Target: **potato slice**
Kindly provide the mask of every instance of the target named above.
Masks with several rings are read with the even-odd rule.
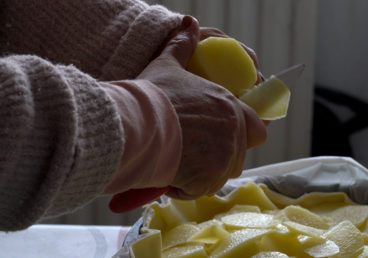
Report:
[[[366,245],[365,245],[362,251],[357,258],[367,258],[368,256],[368,246]]]
[[[298,235],[297,238],[299,242],[302,246],[302,248],[306,249],[307,248],[325,243],[327,241],[323,238],[316,238],[314,237],[301,234],[302,235]]]
[[[329,227],[330,219],[319,216],[318,215],[313,213],[306,209],[298,206],[292,205],[290,205],[278,213],[275,217],[283,221],[289,220],[297,223],[316,228],[324,229],[328,229]]]
[[[278,119],[285,117],[287,113],[290,97],[291,93],[287,86],[280,80],[273,76],[263,83],[245,91],[239,98],[241,100],[245,103],[251,107],[256,111],[260,118],[267,120],[271,120]]]
[[[214,218],[214,219],[221,220],[222,217],[233,214],[241,212],[251,212],[260,213],[261,211],[259,207],[254,205],[239,205],[237,204],[233,206],[229,211],[215,215]]]
[[[305,257],[305,253],[302,248],[302,246],[298,240],[297,238],[297,234],[280,234],[276,232],[273,231],[266,235],[261,238],[260,240],[257,244],[258,248],[259,251],[270,252],[280,252],[285,254],[289,256],[301,257]]]
[[[337,257],[352,257],[357,254],[361,252],[364,246],[364,238],[361,233],[351,222],[346,220],[347,221],[343,221],[326,232],[323,236],[327,239],[333,241],[339,247],[340,251]]]
[[[144,238],[139,239],[129,246],[130,257],[133,258],[144,258],[149,257],[156,258],[161,257],[161,246],[162,248],[161,234],[159,230],[151,230],[150,233],[145,234]]]
[[[323,243],[313,246],[304,250],[307,254],[313,257],[318,257],[316,258],[323,257],[329,257],[339,254],[339,248],[333,241],[329,240],[328,240]]]
[[[268,197],[261,188],[261,187],[254,183],[254,182],[250,182],[245,185],[238,188],[228,196],[228,198],[234,206],[235,204],[250,205],[255,205],[259,207],[261,211],[268,210],[272,210],[277,209],[277,207]]]
[[[195,242],[207,244],[215,244],[220,241],[226,238],[229,234],[225,229],[217,224],[213,224],[204,228],[193,235],[188,239],[188,241],[193,242]]]
[[[273,215],[259,213],[249,212],[242,212],[238,213],[232,214],[222,217],[221,221],[226,225],[224,226],[231,230],[245,228],[270,228],[274,226],[275,226],[275,224],[273,220]]]
[[[307,226],[297,223],[290,221],[287,221],[283,222],[283,224],[288,227],[290,231],[296,232],[296,233],[305,235],[310,236],[316,238],[323,239],[323,236],[322,236],[325,232],[324,230],[318,229],[313,227]]]
[[[289,258],[289,256],[280,252],[261,252],[251,257],[252,258]]]
[[[168,231],[163,233],[162,240],[162,246],[163,250],[176,246],[180,244],[186,243],[189,238],[193,235],[199,231],[199,230],[195,225],[186,223],[175,227]]]
[[[345,220],[349,220],[350,221],[358,228],[362,227],[366,221],[368,216],[368,206],[366,205],[346,205],[348,206],[339,207],[333,210],[326,212],[320,212],[320,216],[321,215],[331,218],[336,224]]]
[[[223,241],[214,249],[210,255],[210,257],[215,258],[243,258],[245,253],[249,256],[254,254],[258,252],[258,248],[256,244],[257,240],[263,236],[271,232],[271,230],[265,229],[242,229],[244,230],[234,231]]]
[[[187,245],[185,246],[175,247],[165,250],[162,254],[162,258],[206,258],[208,257],[203,246],[199,245]]]

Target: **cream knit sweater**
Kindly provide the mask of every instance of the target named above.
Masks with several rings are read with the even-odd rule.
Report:
[[[127,165],[126,182],[122,183],[127,190],[145,179],[165,178],[169,180],[173,178],[180,160],[181,140],[179,123],[175,111],[163,92],[148,81],[133,80],[149,62],[171,30],[180,24],[182,16],[171,12],[160,6],[149,6],[139,0],[0,0],[0,230],[10,231],[23,229],[37,222],[40,218],[70,212],[92,200],[101,193],[111,180],[125,153]],[[123,80],[124,88],[103,87],[102,81]],[[126,108],[125,115],[118,110],[117,100]],[[137,134],[131,131],[137,127]]]

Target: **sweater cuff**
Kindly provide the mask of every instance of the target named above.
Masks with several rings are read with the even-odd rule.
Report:
[[[162,45],[164,41],[172,30],[176,28],[180,25],[183,16],[177,13],[174,13],[159,5],[147,6],[141,2],[137,2],[136,4],[142,4],[141,9],[143,9],[130,25],[128,31],[122,36],[111,57],[102,69],[102,73],[99,79],[102,80],[119,80],[122,78],[135,78],[146,66],[156,52]]]
[[[70,85],[73,92],[75,104],[76,104],[77,128],[78,128],[74,153],[74,162],[70,171],[57,195],[47,213],[47,215],[51,215],[65,213],[84,205],[101,194],[114,175],[120,163],[125,144],[123,134],[123,130],[117,108],[114,102],[99,84],[92,78],[80,72],[72,66],[59,66],[58,68],[65,81]]]
[[[120,168],[121,173],[118,172],[112,183],[105,191],[105,193],[116,193],[136,188],[159,187],[170,185],[175,177],[181,159],[182,147],[182,142],[181,129],[178,117],[174,108],[170,101],[164,92],[152,83],[146,80],[135,80],[133,81],[122,81],[102,84],[107,93],[113,98],[119,111],[126,139],[124,152]]]
[[[0,186],[0,230],[19,230],[27,227],[46,215],[56,215],[72,211],[98,196],[110,181],[120,162],[124,147],[122,126],[114,103],[94,79],[72,67],[57,66],[35,56],[10,56],[0,59],[0,117],[4,126],[0,126]]]

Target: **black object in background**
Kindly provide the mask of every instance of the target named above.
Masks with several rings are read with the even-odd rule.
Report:
[[[368,127],[368,103],[365,102],[355,97],[328,88],[320,85],[316,85],[315,90],[312,137],[312,156],[330,155],[339,156],[346,156],[354,158],[354,152],[350,142],[350,136],[354,133]],[[328,103],[350,109],[353,114],[350,118],[343,120],[337,113]]]

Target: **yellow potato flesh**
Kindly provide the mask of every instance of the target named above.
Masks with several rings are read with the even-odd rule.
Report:
[[[206,227],[205,227],[200,231],[196,233],[188,239],[192,242],[197,242],[207,244],[215,244],[220,241],[226,238],[229,234],[225,229],[217,224],[213,224]]]
[[[330,220],[326,218],[318,216],[318,215],[306,209],[299,206],[290,205],[282,210],[278,215],[278,218],[288,220],[299,223],[300,224],[317,228],[328,229]]]
[[[362,251],[364,247],[364,239],[359,230],[349,221],[345,220],[329,230],[324,236],[325,238],[334,242],[340,249],[339,253],[339,257],[352,257],[356,254]]]
[[[161,257],[162,247],[161,232],[158,230],[151,230],[150,233],[145,236],[145,237],[138,240],[133,243],[129,248],[130,257],[132,258],[153,257]]]
[[[207,256],[203,246],[199,246],[195,245],[193,246],[190,245],[186,246],[182,246],[169,249],[164,251],[162,255],[162,258],[206,258]]]
[[[251,228],[270,228],[274,225],[273,220],[273,216],[268,214],[257,213],[251,212],[241,212],[239,213],[231,214],[224,217],[220,220],[225,224],[226,227],[230,229]]]
[[[269,233],[271,231],[267,229],[244,229],[242,230],[236,231],[230,234],[223,242],[219,244],[217,248],[215,248],[211,254],[211,257],[216,258],[235,258],[239,257],[240,258],[244,257],[244,254],[251,255],[257,253],[257,247],[253,244],[263,236]]]
[[[210,37],[198,43],[196,49],[188,63],[187,70],[206,79],[216,83],[226,88],[236,96],[239,97],[242,92],[246,89],[253,87],[257,79],[257,71],[251,58],[239,43],[235,39],[229,38]]]
[[[241,100],[256,111],[260,118],[267,120],[273,120],[285,117],[287,113],[289,103],[290,95],[290,91],[283,82],[275,77],[271,77],[270,79],[263,83],[244,92],[239,98]]]
[[[146,247],[142,243],[144,239],[140,240],[139,245],[134,245],[134,249],[142,255],[131,256],[137,258],[180,257],[185,258],[220,257],[224,258],[247,257],[366,257],[368,240],[368,235],[364,233],[366,220],[365,216],[366,206],[353,204],[344,193],[310,193],[298,198],[289,198],[276,193],[262,185],[251,182],[240,187],[225,197],[203,197],[193,201],[179,201],[171,199],[164,205],[151,204],[146,213],[142,233],[149,233],[153,227],[161,226],[162,248],[161,240],[149,238]],[[142,248],[152,250],[143,253]]]
[[[288,258],[289,256],[279,252],[261,252],[256,255],[255,255],[250,258]]]
[[[189,238],[193,235],[199,231],[199,230],[195,225],[189,224],[183,224],[176,227],[175,227],[164,234],[163,233],[162,240],[162,248],[165,249],[181,244],[186,243]]]
[[[210,37],[198,43],[197,47],[187,66],[187,70],[195,74],[220,85],[226,88],[237,97],[256,111],[260,118],[268,120],[278,119],[286,116],[290,97],[290,91],[283,82],[274,77],[259,85],[254,87],[257,80],[257,71],[253,61],[249,55],[239,43],[235,39],[227,38]]]

